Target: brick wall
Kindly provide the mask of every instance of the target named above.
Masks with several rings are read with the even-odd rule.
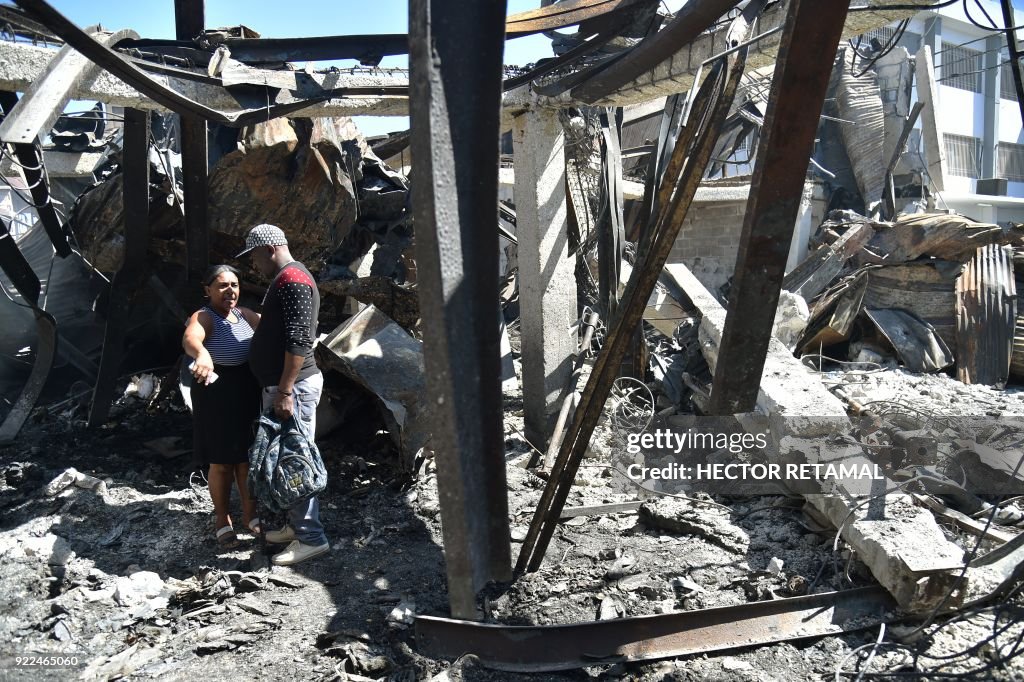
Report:
[[[729,201],[693,203],[668,258],[669,263],[687,265],[699,280],[713,292],[726,282],[734,270],[746,201]]]

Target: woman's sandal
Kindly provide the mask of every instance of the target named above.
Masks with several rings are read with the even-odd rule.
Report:
[[[224,549],[232,549],[237,548],[240,544],[233,528],[229,525],[216,530],[215,537],[220,547]]]
[[[260,535],[261,531],[261,522],[259,518],[255,517],[248,522],[247,526],[249,530],[252,535],[256,536]]]

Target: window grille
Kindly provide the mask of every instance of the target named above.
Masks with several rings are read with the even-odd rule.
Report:
[[[1005,142],[1000,142],[997,147],[997,153],[996,157],[997,163],[997,177],[1004,178],[1010,181],[1017,182],[1024,182],[1024,145]]]
[[[952,43],[942,42],[941,77],[939,81],[948,86],[977,93],[982,93],[983,52],[960,46]]]
[[[1000,98],[1015,101],[1017,100],[1014,79],[1011,65],[1007,62],[1008,56],[1004,55],[1001,57],[1000,76]]]
[[[949,174],[956,176],[975,178],[980,177],[981,139],[974,137],[949,134],[943,134]]]

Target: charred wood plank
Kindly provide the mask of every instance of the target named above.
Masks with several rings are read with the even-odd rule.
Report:
[[[438,480],[450,606],[455,617],[477,619],[476,594],[488,581],[510,578],[510,550],[500,382],[500,336],[493,317],[498,294],[498,235],[495,229],[479,229],[498,221],[498,146],[494,143],[499,134],[505,2],[464,3],[453,0],[415,0],[410,3],[411,106],[413,211],[417,228],[418,285],[424,294],[421,298],[427,383],[435,409],[433,446],[438,462]]]
[[[149,276],[146,264],[146,253],[149,240],[149,113],[127,108],[124,123],[124,163],[123,178],[125,247],[123,263],[110,284],[110,298],[98,376],[95,385],[88,420],[89,426],[96,426],[104,422],[108,416],[114,389],[123,356],[123,347],[130,308],[138,291],[144,286]]]
[[[752,184],[741,235],[733,288],[712,389],[710,409],[716,414],[733,414],[752,410],[756,400],[797,215],[832,63],[820,59],[821,54],[835,54],[849,4],[840,0],[812,3],[807,0],[793,0],[787,15]]]

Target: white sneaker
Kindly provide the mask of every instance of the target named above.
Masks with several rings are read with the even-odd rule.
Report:
[[[271,560],[274,565],[293,565],[328,552],[330,549],[330,544],[326,542],[320,545],[309,545],[294,539],[285,550],[280,553],[273,556]]]
[[[267,531],[265,537],[267,542],[273,544],[283,544],[288,543],[296,539],[294,530],[290,525],[286,525],[280,529]]]

